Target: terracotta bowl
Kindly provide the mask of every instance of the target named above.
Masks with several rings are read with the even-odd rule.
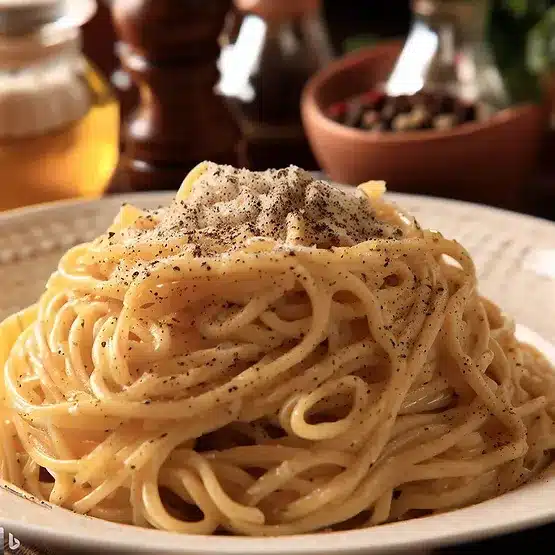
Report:
[[[314,76],[306,85],[301,104],[303,123],[314,153],[322,169],[333,180],[341,183],[356,184],[372,179],[385,179],[390,190],[434,195],[486,203],[509,208],[518,206],[519,193],[536,166],[545,122],[545,112],[538,106],[524,105],[508,109],[483,122],[466,124],[447,131],[416,131],[384,133],[373,133],[348,127],[335,122],[325,115],[325,110],[333,103],[370,90],[386,79],[401,49],[400,43],[394,42],[359,50],[335,62]]]

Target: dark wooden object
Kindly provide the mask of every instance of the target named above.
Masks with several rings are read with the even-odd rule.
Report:
[[[110,191],[114,192],[175,189],[179,186],[187,172],[199,162],[206,159],[221,163],[238,164],[240,135],[238,128],[224,101],[213,92],[219,77],[216,65],[219,54],[218,38],[232,0],[114,0],[112,14],[119,41],[118,49],[122,65],[140,89],[140,105],[122,129],[124,150]]]

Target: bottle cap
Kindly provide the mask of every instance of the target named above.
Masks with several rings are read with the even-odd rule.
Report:
[[[33,34],[39,31],[44,31],[79,27],[89,20],[94,14],[96,10],[96,0],[0,0],[0,34],[6,36],[23,36]]]

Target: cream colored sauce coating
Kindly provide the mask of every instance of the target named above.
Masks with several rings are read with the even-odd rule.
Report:
[[[135,239],[147,240],[149,236],[155,241],[183,239],[196,256],[209,256],[244,247],[252,238],[266,238],[283,245],[328,248],[338,246],[351,246],[373,238],[396,238],[402,235],[401,229],[378,219],[369,199],[362,191],[353,188],[352,192],[346,192],[314,178],[311,174],[295,166],[284,169],[257,172],[209,163],[206,170],[194,183],[191,192],[184,200],[176,200],[167,208],[160,209],[153,216],[157,222],[153,229],[129,230]]]

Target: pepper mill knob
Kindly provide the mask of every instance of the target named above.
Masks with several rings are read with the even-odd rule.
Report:
[[[227,13],[231,6],[231,0],[211,0],[206,2],[195,0],[113,0],[112,15],[119,39],[118,52],[122,64],[140,90],[140,105],[122,130],[124,149],[111,192],[177,189],[188,171],[202,160],[209,159],[219,163],[238,164],[240,136],[239,130],[223,99],[213,91],[219,77],[217,66],[219,51],[218,39]]]

